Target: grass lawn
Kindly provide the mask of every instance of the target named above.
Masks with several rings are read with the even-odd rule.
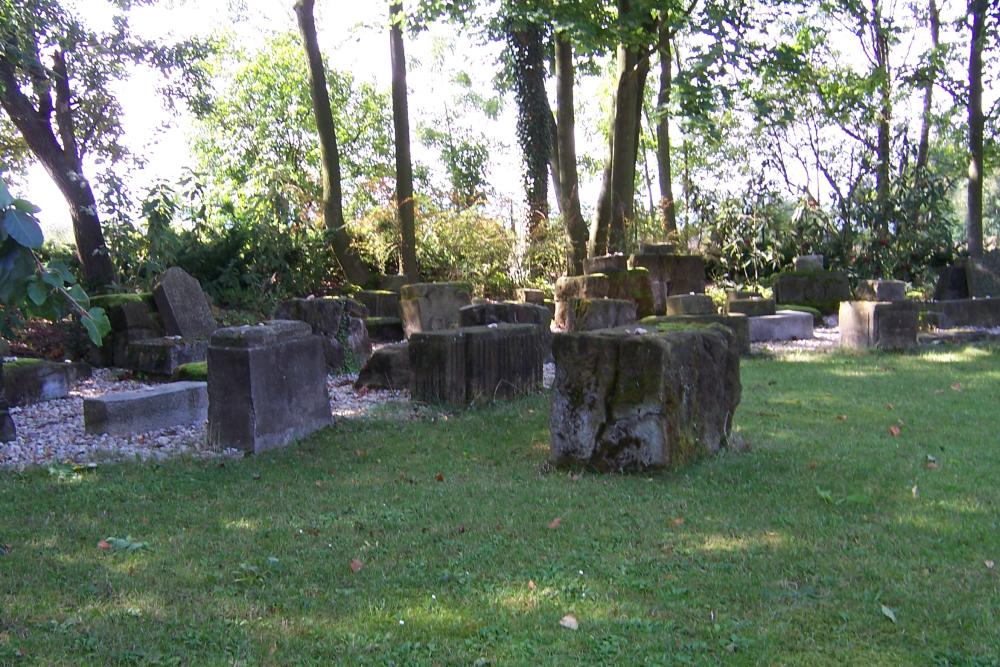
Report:
[[[547,468],[547,395],[420,423],[379,420],[344,422],[287,451],[236,461],[104,466],[77,473],[67,468],[0,474],[0,622],[0,664],[371,664],[375,665],[788,664],[997,665],[1000,656],[1000,476],[1000,351],[966,347],[915,356],[830,356],[744,360],[738,427],[752,449],[746,454],[727,454],[680,471],[648,475],[575,475]],[[148,544],[135,550],[97,547],[110,535]],[[559,626],[567,613],[579,620],[576,631]]]

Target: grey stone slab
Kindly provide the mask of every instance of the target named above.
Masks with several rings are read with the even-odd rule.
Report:
[[[903,303],[860,301],[841,303],[839,314],[840,342],[842,347],[856,349],[904,350],[914,348],[917,344],[918,310]]]
[[[694,315],[713,314],[718,311],[711,297],[704,294],[680,294],[666,297],[666,315],[679,315],[690,314]]]
[[[86,434],[96,434],[127,435],[201,423],[207,419],[208,409],[207,382],[173,382],[135,391],[120,392],[84,399],[84,420]]]
[[[216,328],[216,323],[206,296],[197,280],[178,267],[171,267],[160,276],[153,290],[153,295],[164,330],[167,335],[191,338],[208,338]]]
[[[811,255],[801,255],[793,258],[793,266],[796,271],[824,271],[824,256],[819,254],[813,254]]]
[[[906,290],[905,282],[897,280],[861,280],[858,284],[855,290],[855,300],[864,301],[894,302],[906,300]]]
[[[5,396],[10,405],[19,406],[66,398],[75,376],[73,364],[31,359],[24,359],[14,362],[5,363],[3,377]]]
[[[778,341],[797,339],[809,339],[813,337],[814,320],[811,314],[797,311],[779,310],[776,314],[749,318],[751,342]]]
[[[739,298],[727,299],[725,310],[729,314],[740,313],[749,316],[763,316],[776,314],[776,307],[773,299],[755,298]]]

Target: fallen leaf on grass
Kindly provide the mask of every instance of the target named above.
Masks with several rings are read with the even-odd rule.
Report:
[[[561,523],[561,517],[556,517],[548,524],[548,528],[551,529],[556,529],[560,527]]]
[[[677,517],[673,519],[672,518],[671,522],[671,526],[676,527],[683,525],[685,521],[683,517]]]
[[[110,550],[111,548],[111,544],[106,541],[102,539],[97,544],[97,548],[103,550]]]
[[[894,437],[898,437],[901,433],[901,431],[900,427],[896,425],[891,425],[888,430],[890,434]]]
[[[897,619],[894,610],[887,606],[883,604],[881,606],[881,612],[883,616],[890,620],[893,624],[897,624]]]
[[[444,482],[445,480],[443,474],[439,472],[435,476],[436,481],[440,482]]]
[[[364,566],[363,562],[356,558],[351,560],[350,565],[352,572],[356,573],[360,571]]]
[[[962,391],[962,387],[961,383],[955,383],[951,385],[951,389],[955,391]]]
[[[891,403],[885,403],[885,406],[884,404],[885,409],[890,411],[894,409],[894,405]]]
[[[919,496],[919,490],[917,485],[914,485],[911,489],[911,493],[913,498],[918,498]]]
[[[987,568],[988,569],[994,569],[996,563],[992,560],[986,560],[985,559],[984,564]]]
[[[144,549],[148,549],[150,545],[146,542],[141,542],[134,540],[129,534],[124,538],[108,537],[98,543],[98,548],[105,549],[112,549],[117,551],[134,552]],[[101,546],[103,544],[108,546]]]
[[[838,421],[847,421],[848,417],[846,416],[848,415],[842,414],[836,417]]]
[[[0,556],[9,554],[12,550],[12,546],[9,544],[0,544]]]
[[[534,591],[538,588],[536,584],[533,580],[529,580],[528,584],[527,585],[529,590]]]
[[[559,625],[565,628],[572,630],[576,630],[579,628],[579,624],[577,620],[573,615],[567,614],[559,621]]]

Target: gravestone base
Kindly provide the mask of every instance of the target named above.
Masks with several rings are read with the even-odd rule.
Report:
[[[808,339],[813,338],[814,330],[814,320],[811,314],[803,312],[784,310],[779,310],[776,314],[749,318],[749,329],[751,342],[780,341],[798,339]]]
[[[842,303],[839,312],[840,342],[842,347],[856,349],[905,350],[914,348],[917,344],[918,314],[917,310],[904,304],[886,302],[855,301]]]
[[[102,434],[123,435],[160,430],[172,427],[200,423],[207,419],[208,409],[207,382],[173,382],[135,391],[119,392],[92,398],[86,398],[83,405],[85,432],[89,434]]]

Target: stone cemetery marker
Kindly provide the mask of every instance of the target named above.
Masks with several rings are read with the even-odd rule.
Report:
[[[161,275],[153,291],[154,299],[165,331],[168,335],[195,338],[208,338],[216,328],[216,323],[206,296],[197,280],[178,267],[171,267]]]
[[[220,329],[213,334],[208,352],[209,423],[208,438],[211,445],[221,448],[235,448],[255,453],[284,446],[332,423],[326,383],[326,371],[321,340],[305,322],[276,320],[259,325]]]

